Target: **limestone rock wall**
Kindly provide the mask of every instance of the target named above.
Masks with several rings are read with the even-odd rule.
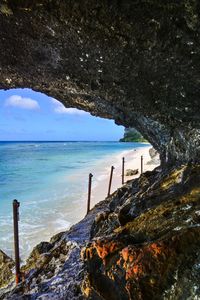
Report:
[[[165,1],[135,0],[119,1],[113,0],[109,1],[77,0],[72,1],[28,0],[15,1],[11,0],[0,0],[0,88],[5,89],[17,87],[28,87],[47,94],[61,101],[64,105],[80,108],[90,112],[95,115],[114,119],[117,124],[137,128],[161,154],[162,164],[177,164],[190,161],[199,162],[200,143],[200,122],[199,118],[200,106],[199,100],[200,54],[199,40],[200,32],[200,22],[199,17],[200,5],[198,0],[189,1],[185,0],[178,2],[174,0]]]

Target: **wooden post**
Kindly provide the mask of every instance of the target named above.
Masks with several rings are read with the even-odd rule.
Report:
[[[122,184],[124,184],[124,169],[125,163],[125,159],[123,156],[122,161]]]
[[[143,156],[141,156],[141,175],[143,172]]]
[[[91,196],[91,192],[92,180],[93,175],[90,173],[89,175],[88,190],[88,196],[87,211],[87,215],[89,213],[90,209]]]
[[[108,196],[110,196],[111,189],[112,181],[113,174],[114,166],[111,166],[110,178],[109,183],[108,192]]]
[[[14,235],[14,245],[15,257],[15,261],[16,279],[16,286],[20,281],[21,283],[20,263],[19,246],[19,230],[18,226],[19,216],[19,209],[20,203],[16,200],[14,200],[13,203],[13,217]]]

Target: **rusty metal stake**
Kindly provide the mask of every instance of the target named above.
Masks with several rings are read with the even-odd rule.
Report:
[[[93,175],[90,173],[89,175],[88,190],[88,195],[87,210],[87,215],[89,213],[90,209],[91,196],[91,192],[92,180]]]
[[[141,175],[143,172],[143,156],[141,156]]]
[[[19,208],[20,204],[17,200],[13,200],[13,217],[14,235],[14,243],[15,257],[15,261],[16,279],[16,286],[20,281],[21,283],[20,263],[19,246],[19,231],[18,227],[19,215]]]
[[[108,194],[107,196],[110,196],[111,189],[112,181],[113,174],[114,166],[111,166],[110,179],[109,181]]]
[[[124,184],[124,169],[125,163],[125,159],[123,156],[122,161],[122,184]]]

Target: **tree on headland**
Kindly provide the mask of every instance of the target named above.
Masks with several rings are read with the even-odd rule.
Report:
[[[125,128],[124,135],[125,136],[118,141],[123,142],[147,142],[146,138],[145,140],[144,137],[134,128]]]

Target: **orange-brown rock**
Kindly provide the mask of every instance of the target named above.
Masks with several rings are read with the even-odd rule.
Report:
[[[87,257],[86,262],[88,269],[88,285],[90,288],[90,295],[91,299],[97,299],[95,295],[101,295],[103,299],[109,300],[140,299],[144,300],[149,299],[181,299],[186,292],[193,297],[198,294],[197,289],[192,287],[199,287],[199,282],[200,274],[199,270],[200,262],[200,209],[199,166],[187,167],[183,166],[178,169],[173,170],[166,175],[161,177],[152,185],[151,178],[148,174],[144,174],[143,187],[143,194],[141,190],[132,198],[132,202],[128,201],[122,206],[123,218],[123,225],[115,229],[107,238],[100,237],[87,247],[86,251],[92,251],[92,255]],[[186,290],[184,282],[188,279],[190,289]],[[113,294],[108,291],[107,286],[111,287]],[[127,217],[127,223],[125,224],[125,214]],[[97,226],[97,233],[99,236],[99,229]],[[142,176],[137,182],[142,180]],[[135,215],[133,213],[134,207]]]

